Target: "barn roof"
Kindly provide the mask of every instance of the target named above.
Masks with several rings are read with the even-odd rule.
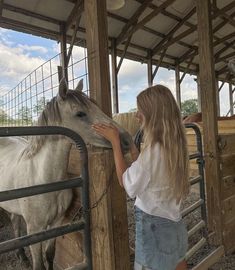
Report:
[[[198,49],[197,26],[197,18],[194,0],[126,0],[125,4],[121,9],[108,11],[108,27],[109,43],[111,47],[111,40],[115,40],[117,47],[117,51],[120,56],[125,53],[125,57],[131,59],[143,62],[147,62],[151,56],[154,64],[169,68],[174,68],[177,63],[182,71],[195,74],[198,70]],[[71,40],[77,20],[79,23],[77,37],[77,41],[81,41],[85,42],[85,35],[84,0],[14,0],[0,0],[0,8],[1,12],[0,25],[1,27],[10,29],[56,40],[60,40],[61,34],[61,26],[65,27],[68,39]],[[212,2],[213,45],[214,49],[216,75],[222,80],[235,82],[234,75],[230,74],[227,64],[229,60],[235,57],[235,1],[231,0],[218,0]]]

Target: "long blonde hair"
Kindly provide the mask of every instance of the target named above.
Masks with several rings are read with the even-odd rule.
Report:
[[[159,143],[162,147],[169,175],[170,183],[173,188],[173,195],[176,199],[177,203],[183,198],[187,196],[189,190],[188,173],[188,155],[187,144],[184,127],[182,123],[181,114],[177,104],[170,90],[166,87],[162,85],[156,85],[143,90],[137,97],[137,105],[138,109],[143,116],[142,128],[144,132],[144,147],[153,145]]]

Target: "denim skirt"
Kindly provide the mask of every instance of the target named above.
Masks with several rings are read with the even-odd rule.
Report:
[[[150,215],[135,207],[136,229],[135,252],[135,270],[175,270],[178,263],[184,260],[188,245],[188,239],[186,227],[181,219],[178,223],[168,219]]]

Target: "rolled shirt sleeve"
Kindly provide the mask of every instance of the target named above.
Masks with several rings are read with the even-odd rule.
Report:
[[[139,195],[144,191],[148,184],[150,180],[150,175],[148,163],[150,158],[149,155],[149,151],[144,151],[144,153],[141,153],[138,159],[134,162],[132,164],[124,173],[122,177],[123,179],[123,186],[127,193],[130,198],[133,198]]]

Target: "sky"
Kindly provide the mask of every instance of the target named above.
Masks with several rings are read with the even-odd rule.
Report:
[[[0,28],[0,103],[1,101],[1,96],[13,88],[30,73],[38,67],[59,53],[59,44],[54,41],[6,29]],[[119,97],[119,112],[126,112],[136,107],[136,97],[139,92],[148,86],[147,83],[147,65],[128,60],[124,60],[121,67],[118,75]],[[197,98],[197,87],[194,80],[195,76],[186,75],[181,85],[181,97],[182,101]],[[160,68],[154,80],[154,84],[161,84],[165,85],[171,89],[173,94],[175,95],[175,74],[173,70],[168,70],[164,68]],[[227,113],[229,106],[228,86],[226,84],[220,92],[221,102],[221,116]],[[84,57],[84,49],[77,47],[73,53],[78,59]],[[84,68],[78,63],[73,72],[78,73],[82,71],[82,69],[84,74]],[[58,64],[58,60],[55,59],[51,62],[55,69]]]

